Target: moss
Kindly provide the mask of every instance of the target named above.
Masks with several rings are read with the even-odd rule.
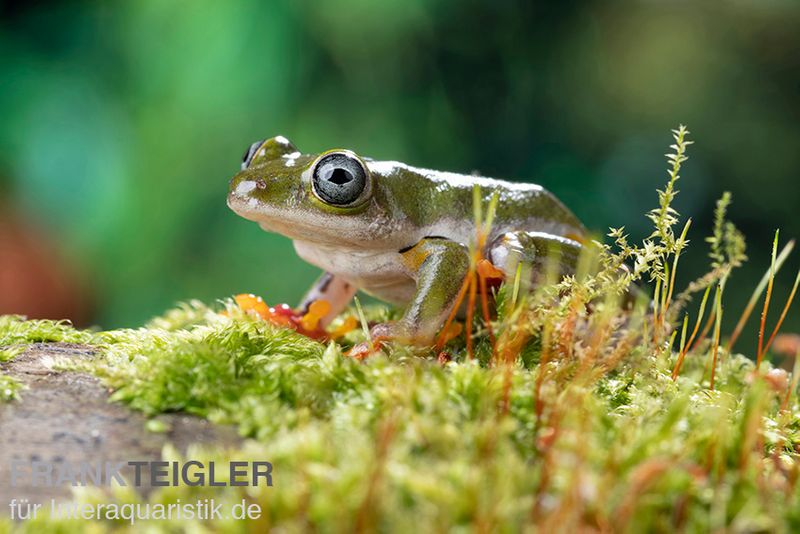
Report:
[[[40,342],[89,343],[94,342],[95,336],[92,332],[76,330],[68,321],[36,320],[27,320],[23,317],[14,315],[0,315],[0,362],[11,360],[24,350],[26,345],[31,343]]]
[[[702,358],[687,359],[685,374],[674,383],[657,353],[624,364],[592,384],[544,382],[539,396],[546,409],[537,414],[536,385],[539,368],[489,366],[466,360],[455,350],[457,361],[444,365],[393,349],[359,363],[343,355],[340,344],[323,345],[234,311],[225,316],[197,304],[171,311],[153,322],[157,327],[90,334],[103,356],[82,365],[114,388],[114,398],[150,415],[179,410],[238,426],[242,434],[254,438],[242,450],[202,454],[215,458],[266,458],[274,463],[275,486],[242,492],[235,488],[171,488],[153,494],[151,503],[210,497],[231,503],[246,496],[263,506],[269,526],[293,530],[349,530],[365,524],[383,530],[474,528],[520,529],[535,516],[543,525],[559,516],[575,525],[608,525],[635,530],[683,527],[705,530],[734,523],[780,530],[795,524],[800,496],[794,489],[788,493],[770,451],[781,447],[780,461],[794,465],[800,440],[797,403],[781,414],[774,391],[748,384],[753,364],[742,357],[727,357],[719,372],[721,391],[710,392],[701,379]],[[754,413],[762,420],[763,450],[750,440]],[[29,529],[50,528],[56,523],[42,521],[22,524]],[[86,493],[82,502],[109,502],[108,498]],[[504,383],[509,383],[508,411],[503,411]],[[122,524],[97,522],[102,529],[122,528]],[[119,493],[118,503],[141,498]],[[222,522],[214,528],[246,528]],[[378,444],[387,441],[387,452],[382,456]],[[165,523],[151,522],[153,528],[167,528]],[[721,494],[728,505],[719,509]]]

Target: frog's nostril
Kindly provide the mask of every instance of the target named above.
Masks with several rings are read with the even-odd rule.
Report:
[[[267,188],[267,184],[265,180],[260,178],[255,181],[255,184],[258,189],[263,190]]]

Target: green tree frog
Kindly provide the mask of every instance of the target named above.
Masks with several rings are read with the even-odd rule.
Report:
[[[565,274],[573,268],[587,231],[578,219],[556,197],[538,185],[416,168],[396,161],[378,161],[359,156],[351,150],[336,149],[316,154],[302,154],[287,138],[280,136],[251,144],[244,156],[240,172],[230,180],[227,204],[235,213],[260,225],[262,229],[291,238],[298,256],[325,271],[301,302],[301,310],[320,298],[328,301],[331,310],[321,319],[324,327],[347,306],[357,289],[405,309],[399,321],[375,327],[379,336],[423,346],[430,345],[455,305],[470,264],[469,246],[476,234],[473,212],[474,185],[479,185],[483,203],[497,194],[496,212],[483,254],[509,281],[514,279],[519,264],[528,265],[531,285],[541,281],[546,261],[557,248],[558,268]]]

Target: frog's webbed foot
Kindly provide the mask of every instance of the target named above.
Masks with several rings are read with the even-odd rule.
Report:
[[[361,361],[372,354],[382,349],[385,343],[397,341],[417,345],[409,336],[409,334],[400,322],[377,323],[370,328],[370,339],[355,345],[348,351],[347,355]]]

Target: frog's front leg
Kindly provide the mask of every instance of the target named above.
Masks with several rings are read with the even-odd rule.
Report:
[[[319,327],[323,329],[328,326],[333,319],[345,309],[357,291],[356,287],[342,278],[325,271],[312,286],[301,301],[298,308],[301,314],[307,313],[311,304],[316,301],[321,300],[327,301],[330,305],[330,309],[326,315],[320,319]]]
[[[423,239],[413,246],[400,252],[409,275],[416,281],[416,290],[401,319],[393,323],[377,325],[372,330],[373,338],[398,340],[418,346],[427,346],[432,345],[439,330],[455,305],[462,285],[469,269],[469,253],[464,245],[445,238],[431,237]]]

